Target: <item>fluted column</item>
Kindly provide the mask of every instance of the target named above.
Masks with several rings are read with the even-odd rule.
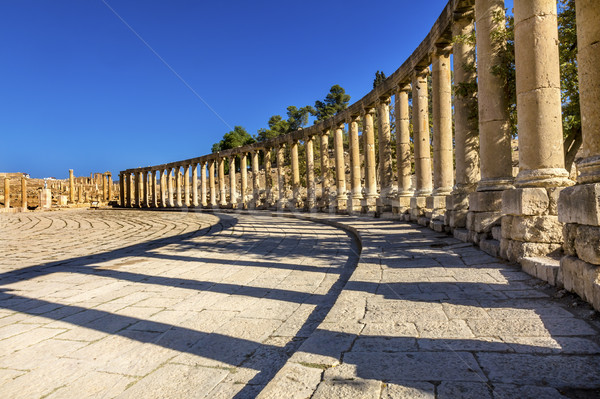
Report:
[[[393,184],[393,171],[392,160],[391,141],[390,118],[389,113],[390,97],[386,95],[378,100],[377,107],[378,133],[379,161],[379,172],[380,196],[381,201],[380,206],[380,211],[387,211],[391,204],[391,195],[393,191],[392,182]]]
[[[311,135],[307,135],[305,139],[306,167],[306,173],[307,197],[306,210],[311,212],[316,210],[316,186],[314,168],[314,137]]]
[[[75,203],[75,191],[74,178],[73,169],[70,169],[69,172],[69,199],[70,203]]]
[[[237,208],[237,190],[236,167],[236,156],[232,154],[229,158],[229,173],[230,185],[230,203],[233,208]]]
[[[151,183],[152,197],[152,201],[151,206],[154,208],[158,208],[158,198],[156,174],[156,170],[152,170],[151,173]]]
[[[445,196],[450,194],[454,183],[453,170],[452,113],[452,97],[450,59],[450,48],[440,48],[434,53],[432,63],[433,119],[433,144],[434,156],[433,160],[434,168],[434,188],[433,195],[438,196]]]
[[[198,185],[198,164],[197,162],[193,162],[191,166],[192,170],[192,205],[193,207],[197,207],[199,206]]]
[[[210,199],[210,204],[213,208],[217,206],[216,186],[215,181],[215,160],[210,160],[209,163],[209,171],[208,173],[209,177]]]
[[[121,207],[125,207],[126,205],[125,192],[125,177],[124,173],[120,173],[119,176],[119,202]]]
[[[201,192],[200,203],[202,207],[206,207],[208,205],[207,200],[207,181],[206,183],[207,175],[207,166],[206,161],[202,161],[201,164]]]
[[[224,169],[225,158],[221,157],[218,160],[218,174],[219,192],[220,196],[219,201],[219,205],[223,207],[227,205],[226,193],[225,182],[225,167]]]
[[[253,199],[253,203],[252,205],[255,209],[259,204],[260,186],[259,173],[259,150],[257,149],[252,151],[252,173],[253,193],[252,197]]]
[[[335,204],[337,212],[345,212],[347,208],[346,180],[345,175],[344,149],[343,142],[343,132],[345,125],[344,123],[340,123],[335,127],[334,144],[336,175],[336,191]]]
[[[477,30],[477,59],[479,120],[481,167],[481,179],[478,185],[477,191],[500,191],[512,187],[512,170],[511,147],[509,125],[508,101],[504,89],[504,82],[492,72],[492,68],[501,63],[501,53],[505,43],[492,32],[504,29],[504,0],[475,0],[475,14]]]
[[[564,223],[564,250],[566,254],[561,260],[560,268],[565,288],[578,294],[586,300],[592,303],[595,309],[600,311],[600,284],[597,279],[600,274],[600,70],[600,53],[599,49],[600,37],[600,2],[593,0],[576,0],[577,45],[578,49],[578,72],[583,143],[581,150],[582,158],[577,165],[579,175],[575,186],[563,189],[560,195],[558,207],[559,221]]]
[[[300,174],[299,170],[298,147],[298,140],[292,140],[290,147],[291,156],[292,178],[292,182],[293,198],[291,204],[296,207],[299,208],[302,202],[301,198],[300,189]]]
[[[266,205],[264,206],[268,207],[273,206],[275,202],[273,192],[273,186],[271,176],[271,148],[265,148],[264,157],[265,179]]]
[[[402,84],[399,88],[395,96],[396,135],[397,174],[398,176],[398,195],[403,197],[412,196],[413,192],[411,189],[411,163],[410,132],[409,107],[408,95],[411,89],[410,84]]]
[[[248,163],[247,153],[243,152],[240,156],[240,161],[241,183],[241,197],[240,201],[243,207],[247,209],[247,201],[248,179],[248,175],[247,171]]]
[[[167,171],[167,175],[166,177],[167,181],[168,201],[168,205],[169,207],[173,207],[175,206],[174,199],[174,195],[173,178],[172,173],[173,169],[168,167]]]
[[[321,208],[328,208],[330,204],[330,192],[329,169],[329,152],[328,148],[329,142],[329,129],[325,129],[320,136],[320,155],[322,188],[321,193],[322,198],[321,201]]]
[[[350,160],[351,182],[351,193],[348,204],[348,210],[351,212],[359,212],[361,208],[362,191],[361,176],[360,150],[359,141],[359,131],[358,127],[359,117],[358,115],[352,115],[348,121],[349,131],[349,146]]]
[[[285,155],[285,143],[280,143],[277,149],[277,155],[276,159],[277,165],[278,189],[278,209],[284,209],[287,205],[287,200],[285,191],[286,187],[286,180],[284,167]]]
[[[420,71],[416,71],[413,77],[412,87],[413,93],[413,119],[415,163],[416,187],[415,196],[426,196],[431,194],[432,190],[432,180],[430,150],[430,137],[429,124],[427,74],[430,71],[426,68]]]
[[[142,197],[143,195],[143,201],[142,203],[144,207],[148,208],[149,206],[149,187],[148,172],[144,170],[142,180],[142,186],[143,192]]]

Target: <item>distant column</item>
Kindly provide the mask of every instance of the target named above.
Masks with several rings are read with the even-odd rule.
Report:
[[[301,203],[300,184],[299,160],[298,157],[298,140],[292,140],[290,150],[291,154],[292,178],[293,202],[293,206],[299,208]]]
[[[73,169],[70,169],[69,172],[69,189],[70,203],[75,203],[75,191],[74,178]]]
[[[253,207],[257,207],[259,204],[260,185],[259,176],[259,150],[254,150],[252,153],[252,170],[253,192]]]
[[[126,207],[132,207],[132,198],[131,194],[132,190],[132,176],[131,172],[127,172],[124,176],[125,177],[126,189],[125,197],[126,199]]]
[[[143,197],[142,206],[148,208],[149,206],[149,185],[148,172],[144,170],[142,180]]]
[[[4,181],[4,207],[6,208],[10,208],[10,180],[9,178],[5,178]]]
[[[109,172],[107,172],[108,180],[108,196],[107,200],[109,203],[112,199],[113,193],[113,185],[112,174]]]
[[[154,208],[158,208],[159,204],[158,203],[158,191],[156,175],[156,170],[152,170],[151,173],[151,183],[152,197],[152,201],[151,206]]]
[[[307,177],[306,181],[307,185],[307,200],[306,209],[310,212],[316,211],[316,188],[314,168],[314,137],[311,135],[307,135],[305,139],[306,165],[306,169]]]
[[[135,173],[134,171],[134,176],[135,180],[134,189],[135,207],[141,207],[141,195],[142,173],[138,171],[136,171]]]
[[[227,205],[226,195],[225,180],[225,171],[224,164],[225,158],[221,157],[219,157],[218,162],[218,174],[219,190],[220,196],[219,201],[219,205],[223,207]]]
[[[190,207],[190,165],[184,165],[184,177],[183,175],[184,183],[184,198],[183,205],[186,207]]]
[[[229,155],[229,167],[230,189],[230,203],[233,208],[237,208],[237,189],[236,166],[236,155]]]
[[[108,174],[104,173],[102,175],[102,201],[107,201],[108,194],[107,179],[107,175]]]
[[[206,183],[207,175],[207,166],[206,161],[202,161],[201,164],[201,197],[200,199],[202,207],[206,207],[207,205],[207,181]]]
[[[175,175],[176,197],[176,205],[177,207],[181,207],[183,206],[182,197],[182,177],[181,166],[177,166],[175,170]]]
[[[330,203],[330,199],[329,164],[329,152],[328,148],[329,142],[329,134],[330,130],[327,128],[320,134],[320,164],[322,185],[321,196],[321,207],[325,210],[329,207]]]
[[[198,185],[198,163],[194,162],[191,167],[192,167],[192,204],[195,208],[199,206]]]
[[[273,193],[271,174],[271,148],[265,148],[264,157],[265,179],[266,203],[267,207],[273,206],[274,202]]]
[[[392,164],[391,141],[390,120],[389,113],[390,97],[386,95],[379,100],[377,104],[378,136],[380,172],[379,179],[381,206],[382,210],[390,210],[391,200],[391,194],[393,190],[392,184],[393,180],[393,169]]]
[[[352,115],[348,123],[349,127],[350,161],[351,179],[351,195],[349,207],[348,207],[350,211],[361,211],[361,206],[362,193],[361,174],[360,149],[359,142],[359,130],[358,125],[359,119],[359,115]]]
[[[285,176],[284,164],[285,158],[285,144],[281,143],[278,147],[277,152],[277,156],[276,160],[277,164],[278,190],[278,209],[284,209],[287,204],[285,193],[285,185],[286,187]]]
[[[167,203],[166,192],[166,178],[165,174],[166,170],[161,168],[159,171],[160,188],[161,206],[161,207],[165,208],[169,205]]]
[[[215,180],[215,161],[216,160],[212,159],[209,162],[209,177],[210,199],[210,203],[211,207],[216,207],[217,205],[216,187]]]
[[[243,207],[247,207],[247,201],[248,179],[247,167],[248,165],[247,153],[243,152],[240,156],[240,161],[241,183],[241,198],[240,202],[241,202]]]
[[[366,193],[365,197],[362,201],[362,211],[368,213],[376,212],[376,201],[379,196],[377,192],[376,162],[375,153],[374,124],[374,111],[372,107],[364,108],[363,124],[365,171],[365,189]]]
[[[27,211],[27,205],[28,201],[27,200],[27,179],[24,175],[21,178],[21,206],[25,212],[26,209]]]
[[[168,205],[169,207],[173,207],[175,206],[173,198],[174,198],[173,175],[172,177],[172,174],[173,168],[168,168],[166,177],[167,183],[167,191]]]
[[[125,207],[125,180],[124,182],[125,177],[124,173],[120,173],[119,176],[119,189],[120,199],[119,197],[120,205],[121,207]]]
[[[345,125],[344,123],[340,123],[335,127],[334,144],[336,172],[336,193],[335,204],[337,212],[345,212],[347,208],[346,181],[345,174],[344,150],[343,143],[343,132]]]

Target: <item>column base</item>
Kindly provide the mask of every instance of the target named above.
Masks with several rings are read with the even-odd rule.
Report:
[[[501,210],[502,204],[502,191],[485,191],[483,192],[474,192],[469,195],[469,208],[466,220],[466,227],[469,233],[469,241],[477,244],[483,240],[492,238],[492,227],[500,226],[502,214]]]
[[[482,179],[478,182],[477,187],[477,191],[480,192],[497,191],[501,191],[514,188],[513,183],[514,179],[511,177],[502,177],[500,178],[488,178]]]
[[[378,196],[376,195],[368,195],[361,200],[362,213],[365,214],[372,216],[375,216],[377,209],[377,202]]]
[[[352,196],[348,201],[348,205],[347,209],[350,214],[356,214],[362,212],[362,196]]]
[[[393,200],[392,201],[392,213],[396,215],[401,215],[410,212],[410,201],[411,197],[407,196],[399,196]]]
[[[418,224],[427,225],[428,221],[425,224],[426,215],[425,217],[427,197],[425,196],[416,196],[410,198],[410,221],[420,223]]]

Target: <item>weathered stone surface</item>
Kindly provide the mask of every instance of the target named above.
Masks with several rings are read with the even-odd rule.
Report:
[[[585,261],[596,265],[600,265],[600,227],[574,224],[566,224],[563,229],[564,233],[564,246],[565,252],[569,255],[576,256]]]
[[[516,262],[520,262],[522,258],[527,257],[552,256],[560,256],[562,248],[562,244],[550,243],[544,243],[526,242],[504,239],[505,244],[500,244],[505,246],[506,250],[506,257],[509,261]],[[502,248],[500,253],[503,253]]]
[[[518,189],[505,190],[502,194],[502,213],[505,215],[542,215],[548,213],[549,205],[549,198],[545,188],[516,188]]]
[[[550,285],[561,286],[563,282],[558,280],[558,274],[560,267],[560,261],[558,260],[546,257],[525,257],[520,260],[523,271],[542,280],[547,281]]]
[[[462,228],[466,227],[468,211],[466,210],[458,210],[454,211],[450,211],[448,212],[449,216],[449,225],[454,228]]]
[[[426,208],[433,209],[446,209],[447,204],[446,200],[448,196],[435,195],[431,195],[433,196],[426,197]]]
[[[478,212],[493,212],[500,211],[502,207],[502,191],[487,191],[485,192],[474,192],[469,195],[469,211]]]
[[[600,311],[600,267],[593,265],[571,256],[566,256],[561,259],[560,264],[563,282],[565,289],[575,292],[587,301],[593,304],[596,309]]]
[[[501,220],[501,215],[497,212],[469,212],[467,216],[467,221],[466,225],[467,229],[479,233],[487,233],[491,232],[492,227],[499,225]]]
[[[563,239],[563,225],[559,222],[557,216],[544,215],[546,216],[504,216],[502,219],[502,237],[508,239],[526,242],[553,243],[562,243]]]
[[[584,184],[565,188],[560,193],[558,208],[559,221],[563,223],[572,223],[595,226],[600,226],[600,182],[593,184]]]

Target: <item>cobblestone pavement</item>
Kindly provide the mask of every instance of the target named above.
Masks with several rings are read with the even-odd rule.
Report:
[[[591,398],[600,396],[600,323],[589,307],[570,295],[555,299],[556,290],[468,244],[424,228],[390,221],[319,215],[295,218],[273,217],[270,213],[243,214],[82,210],[0,215],[0,398],[141,398],[261,398]],[[356,236],[363,247],[359,257]]]

